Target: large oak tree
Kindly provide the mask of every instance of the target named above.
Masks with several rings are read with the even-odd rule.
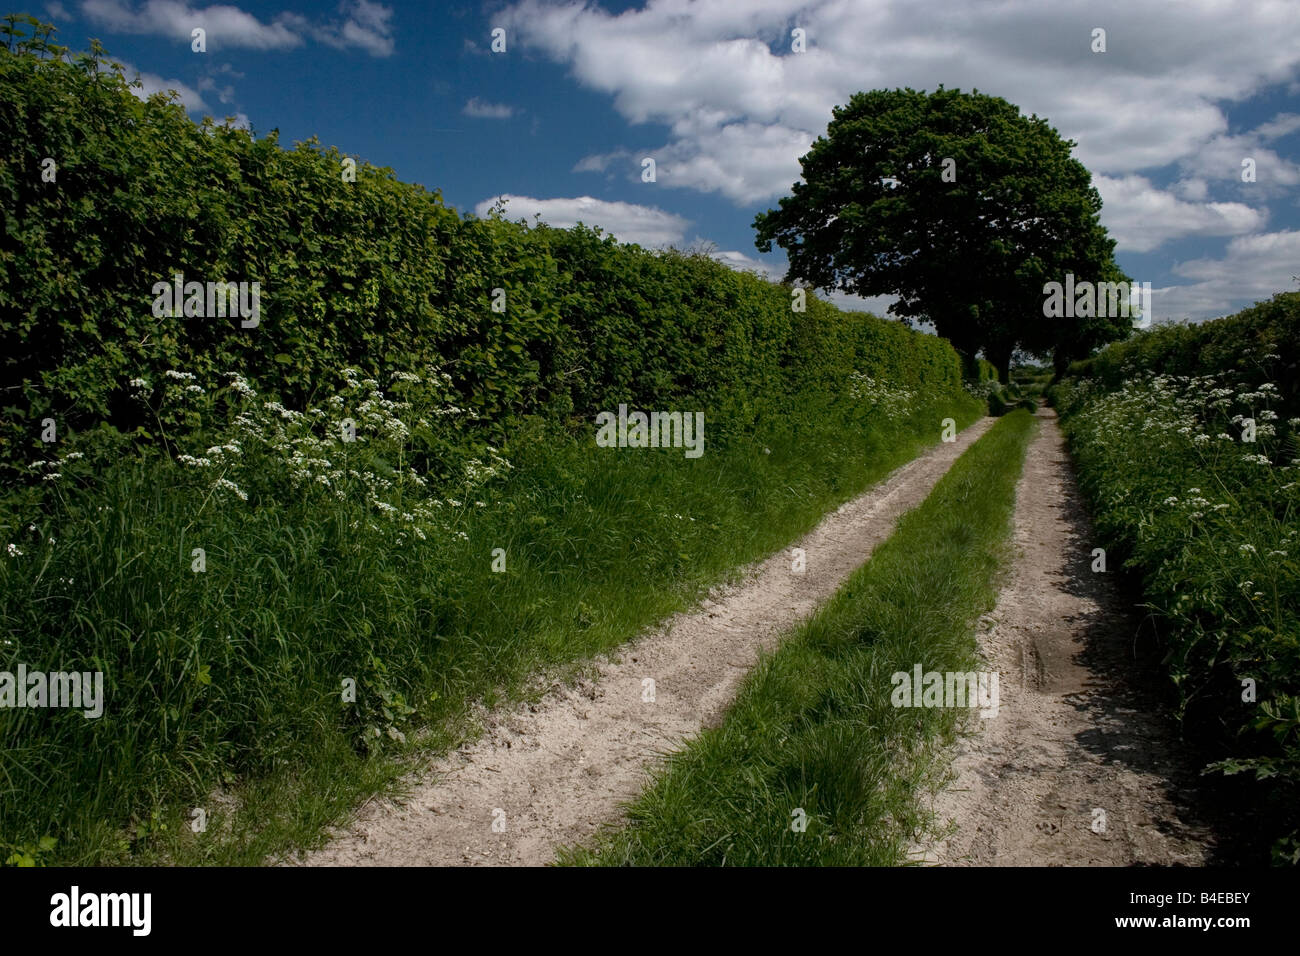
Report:
[[[1005,377],[1016,348],[1036,354],[1053,353],[1058,367],[1102,344],[1128,335],[1132,320],[1121,318],[1045,318],[1043,285],[1073,272],[1077,280],[1116,281],[1125,279],[1113,260],[1114,243],[1099,222],[1101,201],[1087,169],[1070,155],[1075,142],[1064,140],[1045,120],[1026,116],[1002,98],[941,88],[931,94],[905,89],[856,93],[845,106],[836,107],[827,131],[801,160],[802,178],[777,208],[756,216],[758,250],[770,253],[774,241],[789,255],[787,282],[799,280],[819,290],[899,297],[889,311],[911,322],[926,319],[959,350],[971,355],[981,350]]]

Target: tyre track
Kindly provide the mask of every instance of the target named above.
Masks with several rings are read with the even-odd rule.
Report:
[[[952,766],[957,778],[932,803],[940,824],[956,829],[945,838],[913,850],[914,860],[947,865],[1204,865],[1214,849],[1213,833],[1196,815],[1196,775],[1166,713],[1131,679],[1145,668],[1133,655],[1138,624],[1110,576],[1091,571],[1095,538],[1079,500],[1064,441],[1053,410],[1042,408],[1017,491],[1014,564],[979,644],[990,667],[1000,674],[1001,700],[997,718],[972,721]]]
[[[300,856],[295,862],[313,865],[541,865],[551,862],[558,847],[589,840],[601,826],[621,819],[620,804],[635,798],[661,756],[719,719],[761,650],[773,647],[783,633],[827,599],[891,532],[899,516],[919,504],[961,453],[995,421],[986,417],[958,435],[955,442],[937,444],[828,516],[795,546],[806,550],[806,573],[793,574],[789,548],[745,569],[739,583],[715,589],[698,607],[677,615],[594,663],[597,677],[566,685],[553,680],[538,703],[524,703],[485,716],[481,738],[433,761],[430,771],[415,779],[406,798],[371,802],[322,849]],[[653,703],[643,699],[646,677],[655,680]]]

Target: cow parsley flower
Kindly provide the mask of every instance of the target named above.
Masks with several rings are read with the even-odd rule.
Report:
[[[232,492],[244,501],[248,500],[247,494],[243,491],[233,482],[224,478],[219,478],[214,485],[214,489],[221,489]]]

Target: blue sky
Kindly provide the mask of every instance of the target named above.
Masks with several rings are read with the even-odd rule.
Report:
[[[1105,202],[1101,219],[1117,240],[1118,263],[1136,280],[1151,282],[1156,320],[1221,316],[1277,292],[1300,287],[1300,115],[1300,3],[1269,0],[1032,0],[648,0],[632,3],[526,0],[516,3],[302,0],[207,5],[179,0],[37,0],[26,10],[59,27],[58,40],[79,51],[95,36],[152,90],[176,89],[194,118],[234,116],[258,135],[278,127],[284,145],[312,136],[442,193],[458,210],[484,212],[498,195],[508,196],[507,214],[567,226],[579,219],[646,246],[713,244],[723,261],[780,276],[784,257],[754,250],[754,214],[775,205],[799,176],[798,160],[853,91],[877,88],[978,88],[1046,118],[1076,146]],[[883,312],[890,299],[858,300],[836,295],[837,303]],[[641,159],[656,158],[657,183],[641,182]],[[206,30],[206,53],[191,50],[193,28]],[[505,29],[506,52],[490,52],[495,27]],[[806,51],[791,51],[794,28],[806,30]],[[1093,52],[1095,28],[1106,29],[1106,52]],[[1242,182],[1242,161],[1254,159],[1255,182]]]

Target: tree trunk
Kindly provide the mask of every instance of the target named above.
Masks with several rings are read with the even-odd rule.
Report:
[[[1002,385],[1010,384],[1010,365],[1013,349],[1009,347],[1003,348],[985,346],[984,352],[986,359],[994,365],[998,372]]]
[[[1052,384],[1058,382],[1065,374],[1071,360],[1069,354],[1062,348],[1058,348],[1054,351],[1053,358],[1053,363],[1054,375],[1052,380]]]

